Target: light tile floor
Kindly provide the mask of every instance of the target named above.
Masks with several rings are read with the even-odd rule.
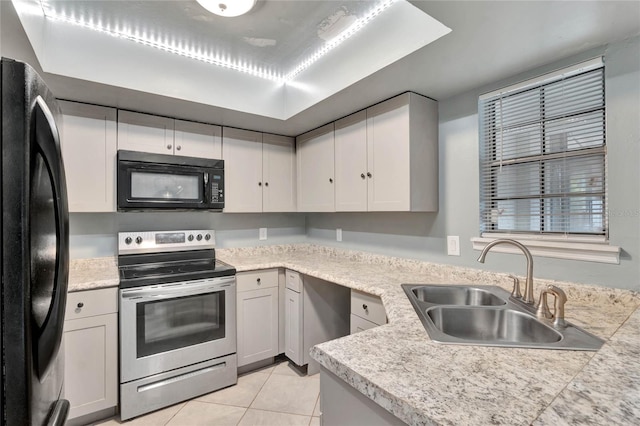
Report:
[[[274,365],[256,370],[239,376],[237,385],[204,395],[122,423],[123,425],[138,426],[146,425],[189,426],[203,425],[214,426],[319,426],[319,375],[307,376],[285,360],[278,360]],[[95,424],[97,426],[111,426],[121,424],[118,417]]]

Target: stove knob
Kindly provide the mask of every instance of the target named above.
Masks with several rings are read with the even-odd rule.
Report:
[[[200,234],[198,234],[196,238],[199,242],[200,241],[202,240],[202,235]]]
[[[126,237],[124,241],[125,241],[125,244],[130,245],[132,242],[132,238],[130,237]]]
[[[141,244],[143,240],[142,237],[138,236],[139,237],[136,237],[135,241],[137,244]]]
[[[194,237],[191,233],[188,237],[188,241],[193,241],[194,239]]]
[[[211,238],[211,236],[208,232],[204,237],[206,241],[209,241]]]

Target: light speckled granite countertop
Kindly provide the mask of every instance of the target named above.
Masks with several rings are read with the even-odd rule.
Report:
[[[566,319],[608,341],[599,352],[590,352],[442,345],[431,341],[401,287],[402,283],[439,283],[499,285],[509,290],[511,281],[507,275],[311,245],[291,245],[217,250],[217,257],[243,271],[279,267],[290,268],[305,274],[380,296],[389,320],[389,324],[321,344],[313,348],[311,354],[320,364],[403,421],[410,424],[534,424],[541,425],[572,424],[635,424],[640,417],[640,322],[639,297],[635,292],[585,285],[552,282],[564,288],[569,300],[566,307]],[[113,258],[107,280],[99,280],[97,276],[86,275],[90,284],[79,284],[81,274],[72,275],[76,283],[69,288],[79,290],[99,287],[99,283],[117,282],[117,269]],[[96,272],[109,263],[105,259],[93,265],[89,260],[77,267],[91,267]],[[536,291],[543,285],[553,281],[536,279]]]
[[[116,257],[105,257],[105,258],[83,259],[72,260],[70,264],[68,288],[68,292],[72,292],[119,286],[119,277]]]

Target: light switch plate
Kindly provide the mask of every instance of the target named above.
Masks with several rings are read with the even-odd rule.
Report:
[[[259,228],[259,240],[267,240],[267,228]]]
[[[459,237],[460,236],[447,236],[447,254],[451,256],[460,256]]]
[[[341,242],[342,240],[342,230],[341,228],[337,228],[336,231],[336,241]]]

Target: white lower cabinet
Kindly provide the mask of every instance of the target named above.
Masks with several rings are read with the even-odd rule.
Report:
[[[377,296],[351,289],[351,300],[350,333],[352,334],[382,325],[386,323],[386,314],[381,299]]]
[[[238,367],[243,366],[279,355],[279,332],[278,269],[272,269],[268,270],[243,272],[237,274],[237,351]]]
[[[118,371],[117,352],[118,348],[117,329],[117,287],[97,290],[68,293],[64,327],[63,345],[65,361],[64,396],[70,403],[69,420],[117,406],[118,400]]]
[[[304,365],[303,342],[303,316],[302,289],[297,291],[287,286],[285,293],[285,356],[298,365]]]

